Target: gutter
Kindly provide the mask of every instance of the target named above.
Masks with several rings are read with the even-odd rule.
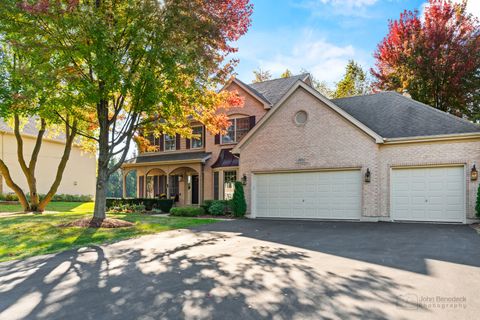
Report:
[[[183,164],[196,163],[200,163],[205,164],[206,161],[211,158],[211,155],[201,159],[180,160],[164,161],[147,162],[139,163],[124,163],[121,167],[121,168],[134,167],[142,167],[156,165],[166,165]]]
[[[480,139],[480,132],[475,132],[473,133],[449,134],[426,136],[405,137],[399,138],[384,138],[383,144],[403,144],[407,143],[428,142],[442,141],[459,140],[476,139]]]

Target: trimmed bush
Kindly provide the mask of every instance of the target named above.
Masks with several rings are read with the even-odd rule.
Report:
[[[205,212],[209,212],[209,209],[211,205],[215,200],[206,200],[200,205],[204,210]]]
[[[216,200],[211,203],[210,207],[208,212],[213,215],[223,215],[225,212],[225,206],[224,201],[220,201]]]
[[[80,195],[60,194],[56,194],[52,197],[51,202],[88,202],[93,201],[93,200],[92,196],[86,195]],[[0,200],[7,201],[18,201],[18,196],[14,193],[9,193],[7,194],[0,194]],[[39,196],[41,200],[45,198],[45,194],[40,194]],[[26,195],[27,200],[30,201],[30,195],[28,192]]]
[[[194,217],[199,216],[205,214],[204,208],[200,207],[184,206],[186,207],[175,207],[170,210],[170,215],[175,216],[190,217]]]
[[[245,199],[243,186],[241,182],[237,181],[236,181],[234,186],[235,186],[233,197],[230,203],[234,216],[238,217],[242,217],[245,215],[247,208],[246,201]]]
[[[115,207],[119,207],[125,205],[145,205],[145,210],[150,211],[154,209],[158,209],[165,213],[169,213],[173,205],[174,201],[171,199],[160,199],[152,198],[154,199],[146,198],[131,198],[126,199],[118,198],[107,198],[106,203],[107,209]]]

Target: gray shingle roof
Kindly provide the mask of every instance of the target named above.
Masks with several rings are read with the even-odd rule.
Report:
[[[171,161],[183,161],[187,160],[196,161],[202,161],[208,159],[211,155],[211,153],[201,152],[186,152],[184,153],[170,153],[154,155],[144,155],[146,154],[141,155],[136,158],[132,159],[130,163],[141,163]]]
[[[37,136],[39,131],[39,124],[38,117],[30,117],[23,125],[21,129],[21,134],[33,136]],[[65,141],[65,134],[58,132],[54,134],[49,134],[48,127],[45,134],[47,138],[58,141]],[[7,124],[3,118],[0,118],[0,132],[14,133],[13,126],[11,127]]]
[[[302,74],[285,78],[274,79],[256,83],[252,83],[248,85],[255,92],[259,94],[272,104],[272,105],[278,102],[284,95],[294,84],[297,80],[304,80],[309,74],[307,73]]]
[[[337,99],[333,99],[332,102],[371,129],[384,138],[397,138],[452,134],[471,133],[480,132],[480,126],[470,122],[426,105],[395,92],[382,92],[376,94]]]

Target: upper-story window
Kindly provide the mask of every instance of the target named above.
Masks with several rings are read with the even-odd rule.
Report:
[[[201,126],[197,126],[192,128],[192,133],[197,137],[192,137],[191,140],[191,147],[194,148],[203,148],[203,127]]]
[[[176,137],[165,134],[164,137],[164,150],[167,151],[171,151],[176,150]]]
[[[247,134],[250,129],[250,117],[245,117],[243,118],[236,118],[230,120],[230,125],[227,130],[227,133],[221,137],[221,144],[235,143],[239,141]]]

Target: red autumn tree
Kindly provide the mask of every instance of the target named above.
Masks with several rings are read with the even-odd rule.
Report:
[[[398,20],[389,22],[389,31],[387,35],[380,43],[374,55],[376,61],[375,68],[370,71],[376,79],[374,86],[379,90],[391,90],[400,91],[407,90],[413,98],[439,109],[460,116],[467,116],[472,119],[478,118],[480,111],[480,28],[478,19],[466,12],[467,1],[460,4],[454,3],[449,0],[430,0],[422,20],[417,11],[404,11]]]

